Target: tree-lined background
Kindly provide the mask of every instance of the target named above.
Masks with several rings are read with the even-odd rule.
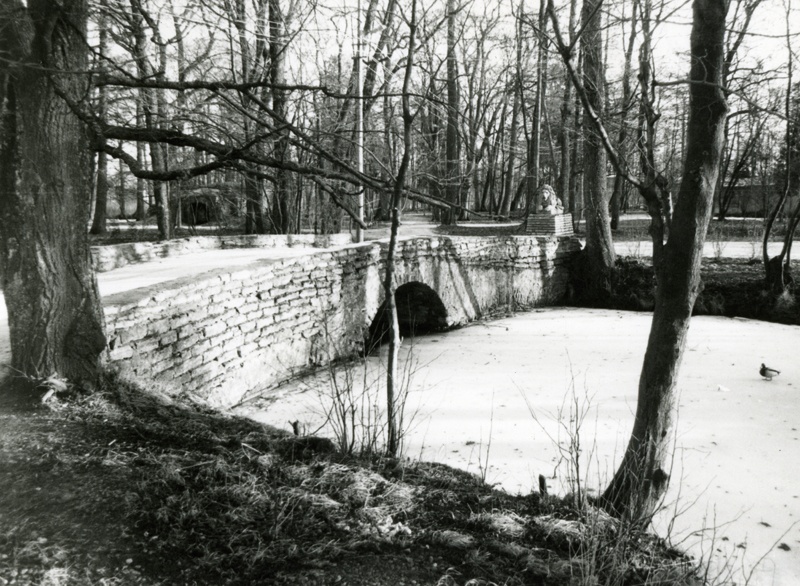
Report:
[[[162,237],[169,237],[173,226],[220,219],[249,233],[336,232],[352,228],[360,185],[365,185],[365,221],[388,219],[390,186],[401,156],[400,93],[407,56],[409,5],[401,0],[363,0],[363,6],[287,0],[200,2],[137,0],[104,0],[92,6],[87,41],[91,47],[91,95],[80,105],[96,125],[94,234],[104,232],[107,216],[140,220],[158,216]],[[481,214],[506,217],[524,212],[541,182],[553,185],[577,224],[582,217],[585,172],[582,146],[596,131],[583,120],[583,108],[557,50],[544,2],[467,3],[443,0],[420,10],[411,97],[415,118],[408,187],[428,209],[428,198],[458,205],[454,213],[432,206],[436,218],[448,222]],[[601,115],[613,146],[629,168],[641,168],[646,157],[676,194],[684,156],[688,102],[685,65],[691,10],[687,2],[646,0],[572,1],[555,7],[565,43],[573,47],[578,74],[584,66],[585,10],[598,12],[602,52],[597,73]],[[723,163],[715,198],[715,213],[723,219],[731,215],[767,216],[785,184],[785,97],[789,87],[791,30],[782,31],[783,9],[754,0],[736,0],[729,9],[724,78],[729,107]],[[620,211],[643,210],[646,204],[609,162],[599,172],[606,177],[612,228],[616,228]],[[363,111],[363,173],[358,166],[359,110]]]

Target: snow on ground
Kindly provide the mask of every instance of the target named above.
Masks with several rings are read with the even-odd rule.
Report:
[[[730,258],[761,259],[761,242],[724,241],[726,242],[706,241],[704,248],[704,258]],[[615,242],[615,250],[617,255],[639,257],[652,257],[652,241],[632,241],[630,242]],[[779,252],[780,243],[773,243],[770,249],[770,254],[774,256]]]
[[[100,293],[103,297],[122,292],[151,286],[226,268],[234,269],[253,263],[268,260],[275,261],[287,258],[306,255],[317,249],[293,247],[291,248],[249,248],[215,249],[161,258],[155,261],[128,265],[97,275]]]
[[[601,310],[550,308],[414,340],[411,352],[415,366],[407,412],[416,413],[405,451],[409,458],[439,461],[470,470],[512,492],[529,493],[537,484],[537,474],[545,474],[551,487],[563,495],[569,488],[563,454],[554,444],[569,440],[561,424],[569,425],[570,403],[585,415],[580,434],[583,453],[582,478],[591,488],[606,484],[622,456],[632,424],[638,379],[650,322],[649,314]],[[795,365],[796,327],[739,319],[700,317],[693,319],[678,383],[679,409],[672,488],[666,502],[669,506],[656,524],[663,535],[676,510],[680,512],[670,533],[699,556],[719,548],[718,568],[729,558],[735,570],[748,569],[766,553],[750,584],[786,586],[800,584],[800,486],[797,481],[800,458],[800,373]],[[299,419],[311,431],[322,422],[321,394],[329,389],[324,372],[317,380],[303,380],[283,388],[275,401],[245,403],[237,411],[286,429],[288,421]],[[771,382],[763,381],[757,371],[764,361],[784,371]],[[717,528],[713,531],[691,535],[702,527]]]

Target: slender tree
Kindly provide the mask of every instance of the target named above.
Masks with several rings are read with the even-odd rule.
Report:
[[[727,108],[722,86],[723,46],[728,0],[694,0],[691,40],[690,107],[687,131],[687,149],[679,195],[672,216],[668,237],[663,232],[652,234],[662,249],[661,258],[654,262],[657,282],[654,313],[639,385],[639,391],[633,430],[622,462],[613,479],[602,495],[602,501],[610,510],[648,523],[669,482],[671,433],[677,407],[674,392],[693,307],[700,285],[699,273],[707,228],[712,214],[714,190],[720,165],[724,124]]]
[[[395,275],[395,260],[400,217],[400,206],[413,146],[412,133],[414,118],[410,103],[410,84],[413,73],[414,54],[416,35],[416,0],[412,0],[409,28],[408,50],[401,98],[402,104],[403,132],[403,152],[401,162],[393,184],[392,196],[390,241],[388,246],[384,282],[384,291],[386,299],[385,310],[388,314],[389,330],[389,351],[387,365],[387,454],[391,457],[396,457],[399,449],[399,437],[397,403],[398,365],[400,342],[394,279]]]
[[[567,71],[563,91],[561,111],[561,125],[562,129],[560,137],[561,153],[561,159],[559,183],[560,193],[572,217],[574,229],[578,228],[583,212],[583,204],[582,189],[578,188],[578,182],[579,172],[577,168],[579,153],[577,146],[579,141],[572,139],[580,135],[582,117],[579,98],[573,95],[573,87]],[[569,44],[580,42],[576,35],[578,13],[577,0],[570,0],[568,32],[568,40]],[[580,71],[580,62],[576,66]]]
[[[765,221],[764,232],[762,242],[762,258],[765,270],[765,281],[767,288],[778,294],[782,294],[792,282],[790,271],[790,254],[795,232],[800,222],[800,201],[797,205],[788,223],[785,237],[780,253],[775,257],[769,258],[768,246],[773,227],[780,213],[783,209],[794,187],[792,173],[795,158],[794,131],[792,123],[792,102],[794,63],[793,41],[790,27],[792,7],[792,0],[785,0],[784,5],[786,20],[785,39],[788,56],[787,65],[787,78],[784,103],[784,113],[786,122],[784,152],[785,156],[784,163],[785,168],[784,187],[778,200],[774,205]]]
[[[653,261],[656,278],[655,307],[639,384],[637,405],[632,433],[623,460],[601,498],[601,503],[615,514],[628,517],[634,522],[648,524],[669,482],[671,436],[676,406],[674,392],[694,303],[700,288],[700,269],[704,242],[713,207],[714,188],[719,171],[727,106],[722,84],[723,53],[727,0],[693,0],[689,87],[690,103],[686,142],[686,153],[679,196],[674,210],[665,198],[659,174],[653,169],[652,148],[654,137],[650,131],[645,134],[649,143],[643,157],[644,177],[636,178],[629,173],[626,162],[620,159],[573,66],[569,48],[561,37],[551,0],[549,10],[559,49],[588,114],[587,118],[617,171],[622,171],[646,201],[651,218],[650,231],[654,246]],[[649,89],[654,83],[646,67],[640,74],[643,90],[649,92],[640,99],[647,111],[653,107]],[[648,39],[650,0],[644,0],[643,36]],[[651,59],[646,44],[640,55],[640,68]]]
[[[723,66],[723,83],[725,88],[731,88],[735,72],[735,64],[742,44],[747,36],[749,27],[756,10],[763,0],[735,0],[731,26],[726,36],[724,61]],[[729,121],[735,119],[730,115],[725,125],[723,151],[725,158],[723,164],[723,171],[718,177],[715,200],[718,204],[719,220],[725,220],[726,208],[723,202],[725,180],[732,155],[732,150],[729,146]],[[734,176],[730,183],[731,189],[739,178]],[[749,73],[756,73],[754,70]]]
[[[546,31],[547,19],[546,12],[547,0],[540,0],[538,19],[536,28],[537,32],[536,90],[528,149],[526,187],[526,212],[531,213],[536,213],[540,205],[537,196],[540,183],[541,135],[543,124],[547,83],[547,68],[548,54],[546,44]]]
[[[106,220],[109,188],[108,175],[108,157],[106,153],[101,151],[96,154],[95,187],[95,203],[90,234],[101,235],[106,233]],[[105,16],[101,14],[98,19],[99,36],[98,55],[106,55],[108,34]],[[107,88],[101,86],[98,90],[97,104],[98,114],[101,118],[106,118],[107,100]],[[120,213],[124,218],[125,208],[121,207]]]
[[[163,80],[166,73],[165,46],[160,34],[158,24],[151,15],[145,0],[129,0],[128,20],[133,38],[131,49],[139,77],[143,79],[153,78]],[[143,117],[148,130],[152,131],[163,128],[165,103],[163,89],[159,87],[149,88],[142,87],[139,91]],[[154,181],[153,188],[155,209],[160,238],[166,240],[172,238],[173,230],[168,183],[161,181]],[[159,141],[149,141],[150,164],[155,173],[166,172],[166,146]],[[158,54],[158,67],[154,67],[150,59],[150,38],[156,47]]]
[[[288,93],[284,87],[286,82],[287,33],[286,29],[288,17],[279,0],[268,0],[269,30],[270,39],[269,43],[271,95],[273,113],[278,121],[287,118],[287,109]],[[279,168],[276,171],[270,215],[271,230],[276,233],[286,234],[291,231],[293,223],[293,212],[291,204],[291,186],[289,174],[285,169]],[[272,142],[272,157],[285,163],[290,157],[288,129],[279,127]]]
[[[458,64],[456,50],[456,0],[447,0],[447,108],[445,142],[445,192],[447,200],[455,204],[460,204],[461,179],[460,162],[459,107]],[[444,212],[442,218],[442,224],[454,224],[457,218],[457,212],[451,209]]]
[[[630,29],[625,50],[625,57],[622,81],[622,99],[621,103],[619,129],[617,137],[617,148],[621,158],[626,160],[628,152],[628,115],[632,107],[634,91],[631,83],[633,76],[633,53],[637,36],[637,28],[639,0],[632,0],[632,13],[630,19]],[[616,173],[610,201],[611,221],[610,227],[613,231],[618,228],[625,184],[625,179],[623,173]]]

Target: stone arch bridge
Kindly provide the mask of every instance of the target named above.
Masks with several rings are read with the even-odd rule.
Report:
[[[384,300],[382,284],[388,244],[382,241],[308,249],[283,258],[263,259],[241,267],[219,269],[168,283],[105,296],[104,303],[109,343],[108,358],[125,374],[159,384],[171,393],[190,393],[223,408],[236,403],[247,393],[265,390],[303,371],[362,350],[367,340],[380,334],[379,309]],[[507,236],[435,236],[405,239],[398,242],[396,284],[400,318],[405,327],[420,330],[451,327],[494,314],[558,302],[566,291],[570,256],[580,248],[577,240],[569,237]]]

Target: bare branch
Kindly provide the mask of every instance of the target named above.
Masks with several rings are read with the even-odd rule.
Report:
[[[643,187],[641,180],[632,176],[627,169],[627,163],[621,160],[598,114],[592,107],[587,98],[585,89],[575,67],[573,51],[569,45],[565,45],[553,4],[553,0],[548,0],[547,11],[552,22],[557,50],[561,56],[574,87],[575,87],[582,104],[589,116],[601,140],[615,171],[637,188]]]

